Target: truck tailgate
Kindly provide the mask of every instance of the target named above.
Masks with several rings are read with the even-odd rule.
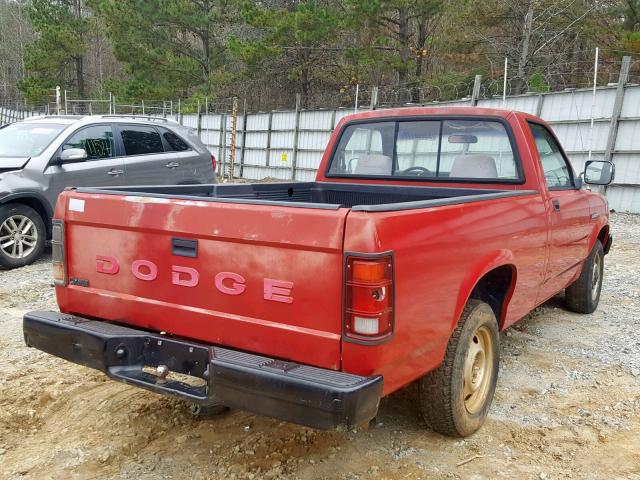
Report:
[[[342,308],[342,250],[346,208],[302,208],[283,206],[258,205],[80,192],[70,190],[60,196],[55,216],[65,219],[66,256],[68,285],[56,289],[61,311],[123,323],[216,344],[334,369],[339,369]]]

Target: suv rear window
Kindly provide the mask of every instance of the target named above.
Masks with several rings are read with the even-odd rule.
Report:
[[[336,177],[387,177],[420,179],[513,182],[521,179],[518,170],[511,141],[504,125],[499,121],[480,119],[464,119],[432,120],[383,121],[348,125],[343,132],[330,164],[328,175]]]
[[[190,146],[176,134],[170,131],[163,131],[163,137],[170,147],[172,151],[185,151],[190,149]]]
[[[158,132],[153,127],[137,126],[125,126],[120,127],[121,135],[126,155],[140,155],[158,153],[164,152],[162,141]]]

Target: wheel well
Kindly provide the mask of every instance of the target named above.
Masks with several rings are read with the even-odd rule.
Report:
[[[32,197],[19,197],[11,200],[4,204],[16,203],[25,205],[30,207],[34,209],[41,217],[45,225],[47,233],[47,239],[51,239],[51,217],[45,206],[41,201],[36,198]]]
[[[605,247],[609,239],[608,236],[609,230],[609,226],[607,225],[603,227],[599,233],[597,238],[599,239],[603,247]]]
[[[503,311],[505,304],[505,300],[511,289],[516,273],[514,265],[504,265],[494,269],[487,273],[478,281],[473,290],[470,297],[486,302],[493,310],[499,325],[502,325],[503,315]]]

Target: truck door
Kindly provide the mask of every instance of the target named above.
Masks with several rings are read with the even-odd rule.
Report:
[[[576,187],[574,173],[567,158],[555,137],[545,125],[529,122],[530,128],[534,138],[538,154],[548,189],[547,196],[547,210],[549,217],[549,243],[547,267],[544,281],[539,293],[538,302],[546,299],[565,288],[582,264],[582,260],[586,257],[591,230],[590,211],[588,196],[586,192]]]

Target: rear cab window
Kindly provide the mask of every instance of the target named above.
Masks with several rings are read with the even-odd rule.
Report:
[[[519,162],[510,135],[502,121],[479,118],[467,119],[431,119],[367,122],[348,125],[344,128],[334,152],[327,173],[329,177],[348,177],[410,179],[434,181],[458,181],[504,183],[521,183],[523,179]]]
[[[159,153],[164,153],[164,148],[163,143],[159,133],[154,127],[134,125],[121,125],[119,129],[125,153],[126,156],[139,155],[143,155]]]

